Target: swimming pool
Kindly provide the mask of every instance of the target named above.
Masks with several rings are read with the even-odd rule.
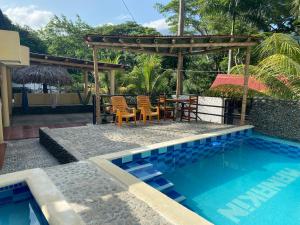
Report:
[[[25,182],[18,183],[0,188],[0,225],[49,225],[42,213],[38,205]]]
[[[231,133],[150,150],[135,154],[123,156],[112,160],[114,164],[160,191],[172,199],[176,201],[215,224],[220,225],[226,224],[259,225],[266,224],[279,225],[296,225],[300,224],[300,197],[296,195],[300,187],[300,144],[284,141],[252,133],[252,128]]]

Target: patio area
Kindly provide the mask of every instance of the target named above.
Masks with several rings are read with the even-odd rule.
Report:
[[[180,138],[214,131],[231,127],[232,125],[219,124],[204,122],[193,122],[189,123],[168,121],[162,121],[161,123],[149,124],[145,126],[141,123],[126,125],[120,128],[113,124],[105,124],[97,126],[89,125],[82,127],[76,127],[52,129],[42,128],[43,132],[53,141],[57,142],[61,146],[69,153],[79,160],[83,160],[95,156],[125,150],[131,149],[156,143],[163,142]],[[47,148],[50,146],[44,146]]]
[[[104,225],[102,224],[118,225],[122,224],[127,225],[141,224],[146,225],[156,224],[161,225],[167,225],[172,224],[144,202],[133,195],[116,179],[87,159],[93,156],[120,151],[170,140],[223,129],[231,127],[227,125],[200,122],[196,123],[184,123],[167,121],[159,124],[154,124],[145,126],[140,123],[136,126],[132,124],[119,128],[113,124],[91,125],[81,127],[77,127],[46,129],[47,134],[49,135],[71,151],[75,151],[82,157],[82,161],[62,165],[42,146],[39,144],[38,139],[31,139],[16,141],[9,141],[5,159],[4,167],[1,171],[1,174],[32,168],[42,167],[53,182],[64,196],[74,211],[80,215],[86,224],[93,225]]]

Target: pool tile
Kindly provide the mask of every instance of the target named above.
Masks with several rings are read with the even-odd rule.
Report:
[[[126,156],[122,157],[122,163],[127,163],[132,161],[133,160],[133,156],[131,155]]]
[[[161,154],[163,154],[167,152],[167,148],[160,148],[158,153]]]
[[[141,154],[141,158],[147,158],[151,156],[151,151],[145,151],[147,152],[142,152]]]

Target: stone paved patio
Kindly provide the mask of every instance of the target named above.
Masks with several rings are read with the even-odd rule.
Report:
[[[136,126],[132,125],[125,125],[119,129],[115,124],[96,125],[98,126],[89,125],[84,127],[62,128],[49,130],[47,134],[53,139],[58,140],[67,148],[72,152],[76,151],[84,159],[99,155],[145,146],[152,144],[171,140],[212,131],[231,127],[227,125],[200,122],[196,123],[165,122],[164,122],[163,123],[145,126],[140,124]]]
[[[116,180],[90,162],[82,161],[81,162],[73,163],[44,169],[63,194],[75,212],[79,214],[88,225],[135,225],[139,224],[148,225],[166,225],[170,224],[156,212],[143,202],[131,194]]]
[[[57,165],[59,164],[55,158],[46,151],[46,149],[41,146],[38,139],[25,139],[27,140],[11,141],[8,142],[5,156],[4,165],[2,170],[0,170],[0,174],[3,174],[27,169],[47,167]]]
[[[6,173],[30,168],[43,167],[46,172],[54,183],[63,194],[71,206],[83,219],[89,225],[167,225],[171,224],[145,203],[127,191],[125,187],[118,181],[91,162],[83,160],[83,161],[61,165],[39,144],[38,139],[30,139],[26,140],[9,142],[8,145],[4,168],[0,173]],[[97,155],[124,150],[155,143],[217,130],[230,127],[226,125],[203,123],[180,123],[167,122],[157,125],[139,126],[126,126],[119,128],[112,124],[93,126],[51,129],[50,132],[52,138],[58,138],[64,141],[64,145],[79,152],[85,158]]]

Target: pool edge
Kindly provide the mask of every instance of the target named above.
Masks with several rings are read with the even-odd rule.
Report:
[[[0,176],[0,186],[6,186],[17,183],[22,182],[26,182],[31,192],[39,206],[49,224],[50,225],[64,225],[68,224],[77,225],[85,225],[85,224],[79,215],[75,213],[62,194],[53,183],[46,173],[46,172],[39,168],[27,170],[6,174]]]
[[[212,223],[173,200],[166,196],[164,194],[147,184],[113,164],[111,160],[125,156],[148,151],[155,149],[197,140],[205,139],[239,131],[246,130],[254,128],[254,126],[247,125],[245,126],[240,126],[223,130],[196,135],[191,136],[164,142],[123,151],[89,158],[89,160],[108,173],[123,184],[128,191],[147,204],[166,219],[175,225],[214,225]]]

